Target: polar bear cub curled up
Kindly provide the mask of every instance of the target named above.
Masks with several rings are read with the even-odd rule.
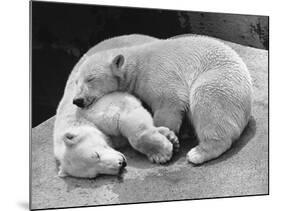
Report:
[[[115,137],[121,136],[126,137],[133,148],[147,156],[151,162],[164,163],[171,159],[173,152],[173,144],[178,145],[178,140],[174,133],[167,128],[163,127],[156,128],[153,124],[153,120],[149,112],[142,107],[141,102],[129,94],[116,92],[104,96],[88,109],[81,109],[69,102],[68,106],[62,111],[58,111],[55,126],[54,138],[55,144],[54,152],[57,159],[60,163],[60,176],[70,175],[78,177],[94,177],[99,174],[117,174],[126,164],[125,156],[111,147],[115,145],[119,143],[112,143],[114,139],[109,139],[108,136]]]
[[[251,79],[246,66],[234,50],[218,40],[204,36],[190,36],[182,38],[163,40],[158,40],[135,46],[113,49],[97,53],[89,57],[81,66],[78,73],[80,76],[77,82],[78,88],[73,101],[80,107],[86,107],[108,93],[115,91],[126,91],[138,97],[152,109],[155,126],[165,126],[178,134],[184,115],[187,115],[194,127],[199,141],[199,145],[190,150],[187,155],[187,159],[196,165],[217,157],[230,148],[234,140],[238,138],[247,124],[251,113],[252,91]]]

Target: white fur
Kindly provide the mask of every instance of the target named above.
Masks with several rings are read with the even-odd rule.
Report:
[[[118,174],[120,169],[120,164],[124,158],[122,154],[112,148],[113,145],[119,145],[110,140],[105,134],[111,136],[122,136],[128,139],[133,148],[147,155],[150,160],[159,163],[164,163],[171,159],[173,148],[173,144],[169,141],[167,131],[170,135],[173,133],[164,127],[165,133],[161,131],[164,128],[155,128],[153,124],[153,120],[149,112],[143,108],[139,100],[129,94],[116,92],[107,95],[101,98],[93,105],[86,109],[80,109],[74,105],[69,101],[63,110],[58,111],[56,118],[54,134],[54,152],[55,156],[60,162],[60,168],[59,175],[70,175],[78,177],[94,177],[99,174]],[[95,155],[97,152],[100,158],[99,160]],[[170,138],[175,140],[175,137]]]
[[[165,126],[178,133],[182,121],[183,115],[187,114],[192,121],[200,142],[198,146],[187,155],[188,160],[196,164],[212,159],[220,155],[230,147],[233,141],[239,137],[248,122],[251,113],[252,91],[251,79],[246,66],[236,52],[218,40],[204,36],[190,36],[183,38],[164,40],[158,40],[141,45],[110,50],[91,55],[80,68],[76,74],[80,75],[75,97],[79,96],[87,100],[88,105],[105,94],[117,90],[128,91],[142,100],[152,109],[154,116],[154,122],[156,126]],[[91,77],[95,79],[90,82],[86,83],[80,81]],[[114,61],[120,61],[120,57],[122,62],[118,64]]]
[[[118,174],[125,156],[111,147],[118,144],[112,142],[107,135],[114,136],[124,136],[128,139],[133,148],[147,155],[150,160],[157,163],[167,162],[172,157],[173,146],[170,141],[175,142],[176,138],[172,131],[164,127],[156,128],[153,124],[153,120],[149,112],[144,109],[139,100],[129,94],[116,92],[107,95],[98,100],[95,104],[85,109],[80,109],[72,103],[78,85],[74,82],[82,76],[76,74],[81,65],[85,65],[85,60],[92,54],[101,50],[116,46],[122,46],[133,45],[150,41],[155,39],[147,36],[137,35],[132,35],[128,36],[123,36],[102,42],[88,52],[77,64],[71,74],[68,80],[63,97],[58,107],[56,117],[54,128],[54,154],[56,158],[60,163],[58,175],[62,177],[69,175],[79,177],[94,177],[100,174]]]

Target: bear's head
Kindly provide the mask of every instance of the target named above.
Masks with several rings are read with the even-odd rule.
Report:
[[[90,126],[78,126],[80,127],[71,128],[63,135],[64,152],[59,161],[59,171],[58,175],[61,177],[70,176],[88,178],[93,178],[100,174],[116,175],[120,174],[126,165],[126,160],[124,155],[110,147],[108,144],[105,136],[102,132],[95,128]]]
[[[106,94],[116,91],[120,91],[121,87],[121,83],[124,81],[125,73],[125,57],[121,54],[113,54],[109,52],[104,52],[102,53],[98,53],[87,58],[84,63],[82,63],[75,77],[75,85],[74,92],[73,104],[81,108],[85,108],[93,103]]]

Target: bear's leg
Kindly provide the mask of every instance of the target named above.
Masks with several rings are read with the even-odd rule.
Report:
[[[227,109],[233,109],[229,111],[224,109],[227,107],[215,103],[215,99],[206,107],[206,102],[197,106],[195,110],[193,109],[192,118],[198,139],[199,139],[199,145],[190,150],[187,154],[187,158],[189,162],[196,164],[200,164],[204,162],[215,158],[219,156],[231,147],[232,141],[238,138],[242,131],[242,127],[236,122],[242,122],[243,111],[241,111],[235,112],[235,108],[229,104]],[[242,119],[239,121],[240,117]]]
[[[239,137],[247,123],[250,115],[250,107],[251,103],[250,98],[238,89],[234,89],[230,83],[222,83],[223,81],[220,83],[209,83],[199,86],[192,90],[190,104],[191,118],[199,141],[199,145],[192,149],[187,154],[187,158],[189,162],[196,164],[200,164],[204,162],[215,158],[219,156],[231,147],[233,141]]]
[[[159,164],[165,163],[171,159],[173,152],[173,147],[176,151],[180,145],[176,136],[172,131],[167,128],[163,127],[155,128],[156,127],[145,130],[138,136],[133,138],[129,138],[129,141],[133,148],[142,153],[146,155],[150,161],[156,163],[161,163]]]
[[[191,149],[187,154],[187,160],[192,163],[195,164],[200,164],[206,161],[210,160],[219,156],[232,146],[231,145],[232,141],[230,139],[228,140],[224,140],[208,139],[210,140],[203,141],[197,146]]]
[[[155,126],[157,127],[161,127],[160,126],[166,127],[178,134],[182,123],[183,113],[178,109],[167,107],[168,108],[164,108],[166,107],[155,110],[153,118]]]
[[[173,131],[169,130],[168,128],[162,127],[158,128],[154,126],[152,117],[149,112],[142,107],[140,107],[124,113],[120,114],[119,125],[120,131],[122,135],[128,138],[129,142],[133,148],[140,152],[144,154],[148,157],[150,161],[157,163],[164,163],[170,160],[172,156],[173,152],[173,148],[177,149],[179,147],[179,143],[177,138]]]

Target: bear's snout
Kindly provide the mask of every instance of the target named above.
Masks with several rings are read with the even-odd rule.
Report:
[[[127,165],[126,159],[124,157],[121,162],[120,160],[119,163],[118,163],[120,167],[119,168],[119,173],[117,174],[121,175],[124,171],[124,170]]]
[[[76,98],[73,100],[73,104],[74,104],[79,107],[82,108],[86,107],[85,106],[85,100],[82,98]]]
[[[121,169],[126,167],[127,165],[127,163],[125,159],[124,159],[118,163],[120,164],[118,165],[122,166],[120,167]]]

